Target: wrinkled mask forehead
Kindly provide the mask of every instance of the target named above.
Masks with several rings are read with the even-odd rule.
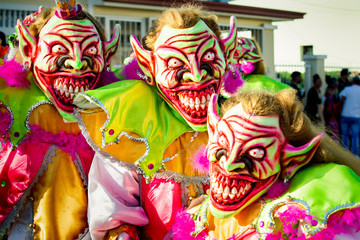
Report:
[[[167,25],[163,27],[154,45],[154,50],[158,48],[158,47],[162,45],[166,45],[170,46],[176,43],[178,47],[179,46],[185,47],[190,51],[197,48],[200,43],[206,38],[212,37],[217,38],[211,29],[200,19],[197,24],[192,27],[183,29],[173,28]]]
[[[256,116],[243,110],[242,103],[239,104],[227,111],[223,116],[222,120],[227,122],[233,128],[234,134],[237,138],[243,138],[249,136],[253,136],[262,135],[266,132],[272,135],[280,135],[283,141],[284,136],[280,127],[279,116],[275,115],[269,116]],[[221,127],[222,123],[219,123],[219,130],[224,130],[228,128]],[[247,132],[247,135],[242,133]]]
[[[49,20],[44,26],[41,30],[39,36],[55,34],[63,36],[69,38],[70,41],[78,41],[86,36],[95,35],[100,36],[95,26],[89,19],[77,20],[69,20],[61,19],[53,15]],[[54,36],[57,37],[59,36]]]

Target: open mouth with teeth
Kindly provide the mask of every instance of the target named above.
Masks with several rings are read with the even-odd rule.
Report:
[[[266,189],[276,180],[276,175],[270,177],[264,180],[259,180],[252,177],[253,176],[236,174],[227,172],[220,167],[217,163],[210,163],[211,182],[210,185],[210,200],[212,205],[216,208],[223,211],[233,211],[237,210],[250,201],[254,201],[263,194]]]
[[[73,98],[77,93],[87,91],[85,90],[93,89],[99,78],[99,74],[90,73],[86,73],[81,75],[77,75],[66,73],[56,73],[50,74],[40,73],[41,78],[43,83],[52,96],[55,102],[54,104],[62,110],[71,113],[73,110]]]
[[[166,95],[169,100],[171,105],[188,121],[195,124],[202,124],[206,123],[207,117],[207,113],[208,105],[210,98],[213,93],[218,93],[219,85],[219,80],[212,80],[202,84],[201,85],[197,84],[185,85],[180,86],[173,89],[169,89],[161,88],[162,92]]]

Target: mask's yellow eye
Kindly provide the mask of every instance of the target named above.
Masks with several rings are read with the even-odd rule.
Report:
[[[51,51],[52,53],[61,54],[65,54],[69,51],[62,45],[60,44],[56,44],[52,46]]]
[[[92,46],[90,47],[85,50],[85,54],[91,56],[93,56],[97,54],[97,48],[94,46]]]
[[[185,64],[182,61],[177,58],[170,58],[168,62],[168,67],[171,68],[178,68],[183,66]]]
[[[214,60],[215,58],[215,53],[212,51],[207,51],[203,57],[202,56],[202,61],[205,62],[210,62]]]
[[[263,148],[254,148],[248,151],[248,155],[255,159],[263,159],[265,155],[265,152]]]

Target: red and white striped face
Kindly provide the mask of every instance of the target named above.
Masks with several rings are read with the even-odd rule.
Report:
[[[69,20],[59,19],[54,15],[45,25],[40,32],[38,39],[36,55],[32,59],[34,76],[37,84],[57,108],[65,112],[72,113],[74,105],[72,104],[73,98],[76,93],[85,91],[94,88],[99,79],[105,65],[103,44],[97,31],[93,23],[89,19],[79,20]]]
[[[263,195],[266,191],[277,179],[281,171],[281,156],[282,150],[286,142],[285,138],[279,126],[279,116],[254,116],[245,112],[240,104],[226,112],[223,118],[211,116],[212,111],[209,111],[209,120],[208,127],[212,133],[209,135],[208,154],[208,158],[210,162],[210,171],[211,181],[210,188],[211,210],[214,215],[221,218],[227,217],[240,211]],[[213,119],[217,119],[214,123]]]
[[[206,124],[207,116],[207,110],[210,97],[213,93],[218,93],[221,85],[221,80],[224,73],[226,64],[223,51],[221,50],[219,41],[212,31],[208,28],[204,22],[200,20],[194,27],[183,29],[173,29],[165,25],[156,41],[153,54],[155,67],[154,73],[157,86],[163,98],[189,122],[194,125],[202,125]]]

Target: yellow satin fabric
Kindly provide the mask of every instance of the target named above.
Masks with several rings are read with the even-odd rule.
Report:
[[[195,132],[186,132],[176,139],[168,146],[164,146],[165,152],[164,150],[163,159],[173,156],[182,151],[190,143],[186,150],[172,160],[165,163],[166,170],[177,172],[189,176],[200,176],[190,163],[191,160],[198,150],[201,145],[205,146],[208,140],[208,136],[207,132],[200,132],[191,144],[190,142]],[[146,149],[144,142],[135,142],[122,135],[119,144],[108,145],[104,150],[113,156],[125,162],[133,163],[141,157],[145,153]],[[89,133],[96,145],[101,146],[102,135],[101,134],[100,128],[106,120],[106,114],[100,109],[96,109],[91,114],[89,110],[86,114],[81,114],[82,118]],[[134,137],[140,137],[135,133],[129,133]],[[120,150],[122,149],[126,149],[126,151]]]
[[[77,122],[71,123],[65,123],[63,119],[54,106],[49,104],[43,104],[38,107],[34,109],[34,110],[30,116],[29,120],[29,124],[35,124],[46,130],[47,132],[51,132],[55,134],[57,134],[61,132],[61,131],[65,131],[66,133],[79,134],[80,132]]]
[[[33,191],[34,203],[34,239],[50,239],[63,240],[76,239],[83,232],[87,226],[87,198],[85,189],[76,167],[70,158],[69,154],[65,153],[60,150],[56,150],[56,153],[44,174],[36,184]]]
[[[227,239],[233,236],[233,234],[236,234],[244,232],[248,229],[252,223],[254,223],[258,216],[261,208],[261,202],[256,202],[249,206],[239,213],[231,217],[226,218],[222,219],[214,217],[211,213],[209,209],[208,210],[209,236],[216,239]]]
[[[69,154],[57,149],[48,166],[32,190],[34,200],[33,204],[34,208],[34,239],[51,239],[62,240],[77,239],[80,233],[81,235],[87,226],[87,197],[83,182],[77,169]],[[29,119],[29,123],[38,125],[47,131],[55,134],[64,131],[67,133],[79,134],[80,130],[77,123],[65,123],[62,118],[53,105],[43,104],[36,108],[31,115]]]

